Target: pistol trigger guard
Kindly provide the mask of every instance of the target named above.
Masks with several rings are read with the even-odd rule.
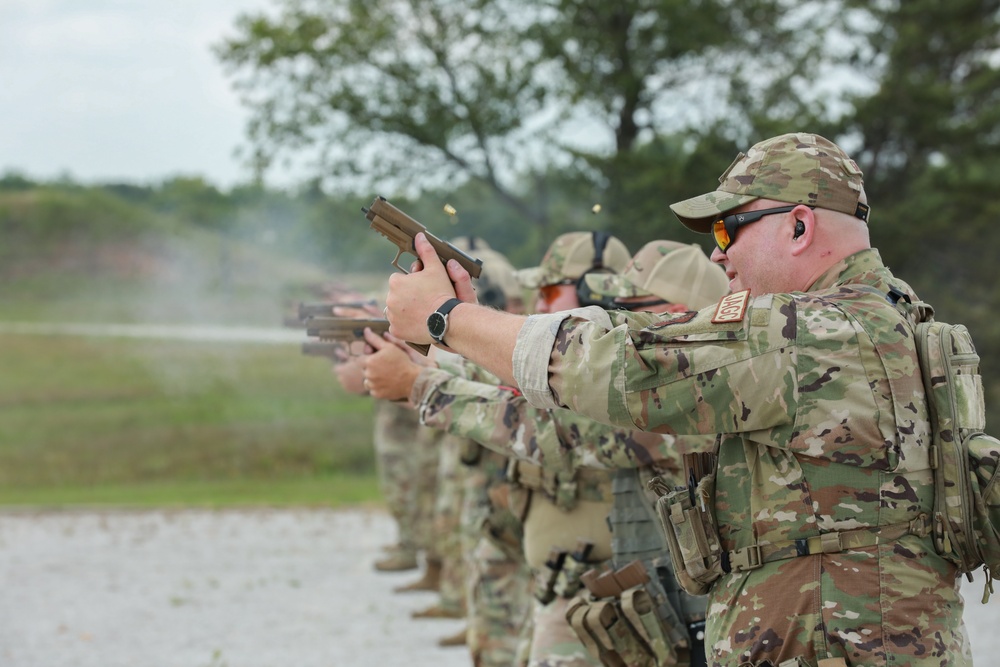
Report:
[[[398,263],[399,258],[403,255],[404,251],[401,250],[397,252],[392,264],[397,270],[406,275],[410,273],[401,267]]]

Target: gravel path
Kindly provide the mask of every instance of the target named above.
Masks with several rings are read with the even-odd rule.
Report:
[[[408,614],[435,601],[433,594],[391,594],[392,587],[415,579],[416,573],[378,574],[371,567],[381,545],[391,542],[395,534],[387,516],[377,511],[292,510],[124,512],[0,512],[0,667],[337,667],[359,665],[399,665],[409,667],[468,667],[471,663],[464,648],[438,649],[436,639],[459,630],[461,621],[411,620]],[[978,667],[1000,665],[1000,589],[989,605],[981,606],[982,580],[965,586],[968,623]]]
[[[392,587],[415,579],[418,573],[377,573],[371,568],[383,545],[395,539],[389,518],[380,512],[316,510],[253,511],[89,512],[0,513],[0,666],[11,667],[321,667],[361,665],[405,665],[409,667],[466,667],[472,663],[464,648],[438,649],[436,640],[461,628],[461,620],[410,620],[409,613],[436,601],[432,593],[391,594]]]

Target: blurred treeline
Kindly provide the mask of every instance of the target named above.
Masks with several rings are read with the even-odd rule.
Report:
[[[35,183],[11,173],[0,184],[9,203],[12,190],[36,189],[55,202],[69,194],[173,216],[330,271],[386,268],[395,250],[369,230],[359,208],[382,193],[443,238],[475,233],[523,267],[536,261],[553,236],[572,229],[608,228],[634,249],[654,237],[709,244],[680,226],[666,208],[671,202],[710,190],[738,151],[763,138],[794,130],[814,131],[842,143],[865,170],[873,242],[891,268],[937,308],[939,319],[966,323],[977,339],[990,398],[1000,401],[1000,325],[994,315],[1000,302],[993,278],[1000,166],[1000,0],[812,1],[757,0],[531,0],[275,0],[272,9],[243,16],[215,49],[252,113],[245,158],[255,181],[224,193],[198,177],[175,178],[156,185]],[[313,176],[296,188],[277,190],[266,186],[269,170],[287,162]],[[458,209],[455,218],[443,213],[445,203]]]

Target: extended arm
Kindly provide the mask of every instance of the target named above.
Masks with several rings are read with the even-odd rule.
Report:
[[[475,441],[505,456],[522,459],[543,467],[556,469],[593,468],[627,468],[654,465],[664,468],[679,468],[679,457],[674,436],[646,433],[611,427],[562,409],[553,410],[533,408],[514,388],[470,381],[436,369],[422,371],[415,384],[409,400],[417,406],[423,423]]]

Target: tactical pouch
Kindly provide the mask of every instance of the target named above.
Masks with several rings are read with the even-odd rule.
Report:
[[[585,571],[593,567],[595,563],[590,563],[587,559],[593,546],[590,542],[585,545],[579,545],[575,551],[567,555],[559,572],[554,587],[554,592],[558,595],[565,598],[572,598],[579,591],[583,584],[581,578]]]
[[[1000,441],[984,433],[985,411],[982,381],[979,370],[980,358],[965,326],[936,322],[931,319],[917,324],[915,335],[921,372],[927,397],[933,437],[931,456],[935,488],[933,534],[936,551],[955,564],[961,572],[969,573],[982,565],[987,578],[983,601],[987,601],[992,591],[992,579],[1000,575],[1000,487],[997,470],[1000,459]]]
[[[640,585],[624,591],[620,597],[595,600],[585,593],[578,596],[571,601],[567,611],[567,620],[590,653],[605,665],[620,665],[630,667],[675,667],[681,664],[676,653],[672,649],[660,620],[657,616],[648,592]]]
[[[515,517],[505,510],[494,510],[484,518],[481,527],[484,535],[512,561],[519,562],[524,561],[523,550],[523,530]]]
[[[534,596],[543,604],[549,604],[556,596],[556,585],[568,552],[557,548],[552,548],[544,565],[535,575]]]
[[[655,505],[661,520],[678,583],[690,595],[702,595],[708,592],[712,583],[723,574],[722,563],[722,549],[713,510],[714,498],[715,475],[714,470],[701,478],[693,489],[689,486],[670,490],[661,478],[654,478],[648,486],[660,496]]]
[[[466,466],[474,466],[480,462],[483,447],[478,443],[469,439],[463,439],[459,448],[459,461]]]
[[[605,665],[620,664],[630,667],[675,667],[688,664],[688,645],[677,646],[669,639],[673,633],[666,620],[659,616],[653,597],[647,587],[651,580],[641,561],[634,561],[618,570],[590,570],[582,578],[587,588],[570,603],[566,618],[591,654]]]
[[[576,478],[578,471],[574,470],[553,470],[512,458],[508,464],[506,472],[507,478],[512,484],[542,493],[562,510],[567,512],[571,511],[577,506],[579,499],[578,484]]]
[[[605,623],[612,625],[618,617],[609,602],[596,603],[581,595],[571,600],[567,609],[566,619],[588,651],[606,667],[629,667],[613,650],[613,642],[610,635],[605,628]]]

